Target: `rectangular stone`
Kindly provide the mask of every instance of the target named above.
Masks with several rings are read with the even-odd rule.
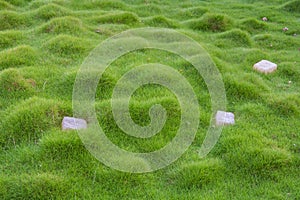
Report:
[[[230,112],[221,111],[217,111],[216,118],[215,116],[216,120],[216,125],[233,125],[235,123],[234,114]]]
[[[62,130],[73,130],[86,129],[87,127],[87,122],[83,119],[76,118],[70,117],[64,117],[62,121]]]
[[[254,64],[253,68],[258,71],[266,74],[269,73],[270,73],[274,72],[277,68],[277,64],[271,62],[267,60],[263,60],[259,62],[255,64]]]

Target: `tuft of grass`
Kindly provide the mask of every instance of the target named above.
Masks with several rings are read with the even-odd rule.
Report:
[[[299,94],[287,94],[283,95],[279,95],[273,96],[270,99],[269,103],[272,108],[279,113],[283,115],[289,116],[293,115],[298,116],[300,116],[300,98]]]
[[[172,28],[176,28],[180,25],[179,24],[165,17],[160,15],[161,16],[155,16],[151,18],[144,21],[143,20],[144,24],[145,24],[152,27],[157,27]]]
[[[250,33],[261,33],[263,31],[267,30],[267,24],[261,21],[257,21],[259,20],[252,18],[248,18],[250,19],[246,19],[241,21],[239,26],[241,29],[246,31]]]
[[[215,158],[211,158],[209,159],[208,159],[183,165],[180,170],[175,173],[173,179],[177,186],[190,189],[193,188],[201,188],[206,186],[210,184],[213,184],[217,182],[223,178],[225,170],[225,167],[221,160]]]
[[[0,70],[3,69],[11,67],[12,68],[29,65],[35,64],[34,63],[37,59],[37,54],[35,50],[30,46],[26,45],[20,45],[20,46],[0,52]]]
[[[34,93],[34,81],[30,79],[25,79],[20,73],[17,69],[10,68],[12,69],[7,69],[0,72],[0,83],[1,87],[0,90],[1,96],[0,98],[5,98],[6,100],[11,99],[17,99],[22,98],[22,99],[26,98],[30,96]]]
[[[0,0],[0,10],[13,10],[14,8],[12,5],[5,1]]]
[[[25,37],[23,33],[24,32],[12,30],[8,30],[6,31],[1,31],[0,34],[0,49],[4,48],[8,48],[16,45],[20,43],[22,39],[26,38]]]
[[[104,24],[125,24],[132,25],[137,23],[140,21],[137,15],[131,12],[123,12],[119,13],[114,13],[98,17],[95,17],[92,19],[99,23]]]
[[[43,136],[39,142],[41,153],[42,156],[48,159],[55,160],[62,160],[75,159],[76,161],[76,157],[83,152],[87,151],[85,148],[76,131],[66,131],[54,130],[46,134],[48,135]]]
[[[67,9],[63,7],[53,3],[49,3],[49,4],[44,5],[40,7],[35,11],[36,13],[35,15],[39,18],[46,20],[50,20],[52,18],[58,17],[62,17],[70,14],[71,12]]]
[[[6,0],[7,2],[15,6],[21,6],[19,7],[24,6],[31,2],[33,0]]]
[[[300,13],[300,0],[296,0],[288,2],[281,7],[281,9],[283,9],[289,12]]]
[[[130,10],[131,11],[137,14],[138,16],[143,17],[149,17],[151,16],[163,14],[163,11],[161,7],[157,5],[153,4],[149,4],[145,5],[139,5],[135,6],[133,5]]]
[[[60,176],[49,173],[40,173],[35,174],[21,174],[20,176],[0,177],[0,198],[4,200],[15,199],[33,199],[35,200],[48,198],[49,199],[55,199],[58,195],[62,197],[67,194],[71,186],[70,182],[64,178]]]
[[[255,36],[254,36],[253,40],[261,47],[267,49],[274,49],[272,50],[282,49],[297,50],[297,46],[300,46],[300,39],[296,37],[284,35],[266,34],[260,34]]]
[[[178,15],[181,17],[179,18],[186,19],[199,18],[205,14],[207,11],[208,13],[208,9],[200,6],[196,7],[194,7],[185,9],[180,11]]]
[[[248,73],[242,75],[238,77],[236,77],[231,74],[226,74],[222,77],[224,77],[225,86],[227,95],[227,97],[236,99],[240,100],[253,99],[258,99],[262,98],[263,94],[270,90],[269,89],[266,85],[262,78],[252,73]]]
[[[25,26],[26,25],[31,22],[30,20],[26,19],[26,16],[18,13],[18,12],[3,10],[5,11],[0,11],[0,22],[1,20],[0,27],[0,32],[1,30],[12,29],[21,28]]]
[[[88,49],[89,50],[90,49],[89,42],[80,38],[75,37],[63,34],[61,34],[51,39],[47,42],[45,43],[44,47],[50,51],[50,52],[55,53],[61,56],[75,57],[76,56],[84,54],[85,55]]]
[[[252,43],[250,36],[248,33],[239,29],[235,29],[222,33],[216,37],[218,38],[216,42],[215,41],[215,45],[222,48],[235,47],[251,47]]]
[[[82,34],[83,32],[87,31],[84,26],[81,20],[77,18],[69,16],[64,16],[66,17],[60,17],[51,19],[51,20],[40,28],[40,31],[44,33],[49,33],[60,34],[64,33],[74,35],[78,34]]]
[[[92,10],[96,9],[105,10],[125,10],[127,9],[127,5],[121,1],[113,0],[94,1],[84,1],[84,2],[77,0],[71,2],[71,6],[75,8],[82,9]]]
[[[225,156],[225,159],[232,163],[231,164],[238,168],[245,169],[249,170],[251,174],[258,176],[268,177],[273,175],[269,174],[281,168],[289,166],[292,161],[292,157],[290,153],[283,149],[277,148],[268,148],[252,147],[248,147],[240,150],[239,153],[233,152]]]
[[[189,21],[188,24],[189,27],[195,30],[209,31],[216,32],[222,32],[231,29],[233,25],[233,21],[232,20],[229,16],[221,14],[207,13],[200,18],[200,19]]]
[[[245,69],[253,70],[253,65],[258,62],[262,60],[270,60],[270,55],[264,51],[259,49],[253,48],[255,49],[250,49],[246,51],[248,53],[246,53],[242,63],[242,66],[246,68]]]
[[[0,142],[2,146],[6,146],[17,145],[21,143],[28,142],[37,142],[43,133],[52,127],[59,127],[61,123],[63,116],[71,114],[69,105],[62,102],[57,102],[53,100],[49,100],[41,98],[32,97],[14,106],[7,109],[7,115],[3,121],[0,125],[0,132],[2,133],[0,136]]]

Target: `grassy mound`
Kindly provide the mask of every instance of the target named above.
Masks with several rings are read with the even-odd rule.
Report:
[[[73,57],[84,54],[85,55],[86,53],[90,48],[89,42],[80,38],[75,37],[67,35],[62,34],[53,38],[47,42],[45,43],[44,47],[50,51],[50,52],[58,54],[62,56],[66,56]]]
[[[222,180],[222,179],[224,175],[225,166],[223,164],[221,160],[215,159],[209,159],[201,161],[200,161],[185,165],[177,172],[175,173],[174,178],[175,181],[178,186],[191,189],[192,188],[201,188],[206,186],[209,184],[215,184],[218,180]]]
[[[70,107],[60,102],[33,97],[15,106],[10,108],[6,111],[9,113],[0,125],[0,130],[1,134],[0,139],[1,144],[6,146],[9,145],[14,145],[26,142],[37,142],[37,141],[45,131],[52,127],[59,127],[62,119],[64,115],[70,115]]]
[[[58,195],[67,194],[72,184],[62,177],[53,174],[47,173],[42,173],[40,174],[21,174],[20,176],[0,177],[0,198],[4,200],[13,199],[35,199],[33,200],[44,199],[46,197],[50,199],[54,199]]]
[[[0,10],[12,10],[15,8],[13,6],[5,1],[3,1],[1,0],[0,3]]]
[[[257,35],[253,38],[254,40],[260,47],[268,49],[275,49],[273,50],[280,49],[286,49],[297,50],[297,46],[300,46],[300,38],[291,36],[282,35],[264,34],[260,34],[258,35]]]
[[[104,0],[102,1],[86,1],[82,2],[80,1],[76,1],[70,2],[70,6],[77,9],[83,10],[96,10],[94,9],[101,10],[125,10],[127,9],[127,5],[121,1],[113,0]]]
[[[0,98],[2,98],[7,99],[5,100],[11,99],[15,100],[20,98],[24,99],[30,96],[34,93],[34,89],[35,85],[34,81],[30,79],[26,79],[22,76],[18,70],[11,68],[13,69],[7,69],[0,72],[0,83],[1,87],[0,90],[1,94],[2,94]]]
[[[0,52],[0,70],[3,69],[11,67],[12,68],[29,65],[34,64],[34,63],[37,59],[37,54],[35,50],[31,47],[26,45],[20,45],[22,46],[18,46],[12,49],[7,50]]]
[[[227,15],[217,14],[208,13],[199,19],[190,21],[189,20],[188,25],[189,27],[195,30],[209,31],[216,32],[222,32],[228,30],[232,27],[233,23],[233,21]]]
[[[151,27],[157,27],[172,28],[176,28],[180,25],[179,24],[163,16],[155,16],[151,18],[144,21],[144,25],[145,24]]]
[[[215,45],[222,48],[231,47],[231,48],[236,47],[251,47],[252,43],[251,39],[248,33],[239,29],[235,29],[222,33],[216,37],[218,38],[216,42],[215,41]]]
[[[130,114],[134,122],[140,126],[147,126],[150,122],[149,111],[152,106],[156,104],[160,104],[166,109],[167,113],[167,120],[165,125],[159,133],[152,137],[148,139],[142,139],[129,136],[122,131],[117,125],[113,117],[111,109],[110,101],[104,101],[95,105],[96,109],[98,120],[100,124],[107,136],[111,141],[125,149],[136,152],[150,152],[161,148],[168,143],[168,141],[176,135],[179,124],[173,125],[175,121],[180,119],[180,108],[175,98],[166,97],[161,99],[152,98],[150,102],[150,100],[142,102],[140,101],[132,100],[130,104]],[[116,108],[119,112],[116,113],[122,113],[124,112],[122,108]]]
[[[62,131],[54,130],[49,133],[42,138],[39,143],[40,148],[41,152],[41,155],[45,158],[53,160],[64,160],[73,159],[77,160],[76,157],[78,157],[80,154],[87,153],[87,151],[85,148],[76,131]]]
[[[298,13],[300,12],[300,2],[299,0],[296,0],[288,2],[281,7],[281,9],[283,9],[289,12],[293,12]]]
[[[67,16],[65,17],[61,17],[52,19],[47,23],[40,28],[40,31],[44,33],[51,33],[60,34],[64,33],[74,35],[78,35],[82,34],[86,31],[82,22],[80,19],[73,17]]]
[[[46,20],[48,20],[52,18],[58,17],[62,17],[70,14],[71,12],[67,9],[63,7],[53,3],[48,3],[50,4],[44,5],[42,6],[37,9],[35,15],[39,18]]]
[[[20,43],[22,39],[24,39],[25,36],[24,35],[21,31],[15,31],[10,30],[6,31],[1,31],[0,34],[0,50],[14,46]]]
[[[92,18],[97,22],[103,24],[126,24],[131,25],[135,24],[139,22],[139,20],[138,16],[133,13],[129,12],[124,12],[120,13],[110,14],[98,17]]]
[[[271,107],[275,110],[279,112],[280,114],[288,116],[293,115],[299,116],[300,114],[300,98],[299,94],[288,94],[286,95],[282,95],[274,97],[272,99],[270,102]]]
[[[246,68],[243,69],[248,69],[248,71],[252,71],[252,68],[254,64],[262,60],[270,60],[270,55],[265,52],[265,51],[257,49],[253,48],[255,49],[251,49],[247,50],[245,55],[243,59],[242,65]]]
[[[183,10],[178,14],[181,19],[186,19],[199,18],[205,14],[207,11],[208,13],[208,9],[207,9],[203,7],[191,7],[193,8],[188,8]]]
[[[297,63],[289,62],[284,62],[280,64],[281,66],[278,70],[281,75],[281,73],[285,76],[294,81],[296,81],[300,75],[300,69],[298,66],[297,68]]]
[[[19,14],[16,12],[12,11],[8,11],[4,10],[5,11],[0,11],[0,22],[1,20],[0,27],[0,31],[3,30],[9,29],[13,29],[25,27],[29,22],[30,24],[30,20],[27,20],[25,15]]]
[[[24,6],[31,2],[33,0],[7,0],[7,2],[11,4],[17,6],[21,6],[19,7]]]
[[[148,4],[146,5],[141,5],[133,6],[130,10],[130,11],[135,12],[138,16],[143,17],[149,17],[151,16],[163,14],[163,11],[160,6],[159,6],[152,4]]]
[[[261,21],[257,21],[259,20],[252,18],[248,18],[250,19],[242,20],[239,25],[241,29],[247,31],[251,33],[259,33],[263,31],[267,30],[267,24]]]
[[[253,99],[257,99],[262,98],[262,95],[266,93],[269,89],[266,85],[262,78],[252,73],[248,73],[243,75],[239,77],[235,77],[230,74],[225,74],[224,78],[226,90],[228,98],[238,99],[240,100]]]

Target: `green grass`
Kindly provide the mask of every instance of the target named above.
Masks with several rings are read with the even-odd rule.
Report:
[[[247,0],[174,1],[110,0],[93,1],[89,0],[57,1],[27,0],[0,0],[0,181],[0,199],[250,199],[300,199],[300,129],[299,125],[300,113],[300,0],[280,0],[269,1]],[[153,173],[139,174],[119,172],[104,165],[90,154],[75,131],[60,131],[63,116],[72,116],[72,92],[78,69],[85,58],[96,45],[113,35],[129,29],[140,27],[161,27],[174,29],[189,36],[199,43],[210,55],[222,75],[227,95],[227,110],[235,113],[236,125],[225,127],[216,145],[206,158],[199,158],[198,152],[206,133],[211,117],[211,105],[209,92],[203,79],[192,65],[177,55],[159,50],[141,50],[129,53],[115,60],[104,73],[97,87],[95,107],[99,123],[111,141],[124,149],[134,152],[148,152],[160,149],[170,142],[175,136],[180,123],[181,110],[175,95],[167,89],[154,84],[146,85],[135,91],[130,101],[130,113],[134,123],[144,126],[150,124],[149,109],[155,104],[162,104],[167,111],[167,120],[161,132],[149,139],[140,139],[129,136],[120,129],[114,120],[110,101],[114,87],[125,73],[137,66],[149,63],[159,63],[171,66],[186,78],[193,87],[200,106],[200,124],[194,142],[181,158],[169,166]],[[267,75],[254,71],[252,65],[264,58],[279,64],[277,71]],[[96,75],[92,70],[83,77],[86,82]],[[135,159],[133,163],[144,163],[145,169],[150,167],[141,159]],[[133,167],[128,161],[128,157],[122,157],[124,164]],[[290,28],[287,32],[282,31],[284,27]],[[263,21],[262,17],[267,17],[269,21]]]

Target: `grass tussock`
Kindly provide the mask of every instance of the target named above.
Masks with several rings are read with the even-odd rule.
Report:
[[[94,1],[80,2],[80,5],[78,5],[79,7],[87,9],[92,9],[109,10],[125,10],[127,9],[127,5],[121,1],[113,0],[106,0],[102,1]]]
[[[21,174],[20,176],[0,177],[0,198],[4,200],[13,199],[35,199],[33,200],[44,199],[46,197],[50,199],[54,199],[58,195],[66,194],[71,187],[71,183],[64,178],[60,176],[49,173],[39,173],[35,174]]]
[[[208,13],[208,9],[203,7],[191,7],[193,8],[188,8],[181,11],[180,11],[178,15],[181,17],[179,18],[186,19],[199,18],[203,16],[207,11]]]
[[[249,19],[242,20],[239,25],[241,29],[246,31],[250,33],[260,33],[265,31],[266,29],[267,31],[267,24],[261,21],[257,21],[259,20],[253,18],[249,18]]]
[[[10,68],[12,69],[8,69],[1,71],[0,76],[0,83],[1,87],[0,89],[1,95],[2,93],[1,98],[6,97],[4,98],[11,99],[25,98],[31,96],[34,92],[35,83],[34,80],[30,79],[25,79],[20,73],[17,69]]]
[[[195,30],[207,31],[216,32],[223,32],[230,29],[232,27],[233,23],[232,19],[226,15],[220,14],[206,13],[208,14],[203,15],[200,19],[189,21],[188,24],[189,27]]]
[[[18,7],[25,6],[33,0],[6,0],[7,2],[15,6],[20,6]]]
[[[50,51],[50,52],[63,56],[67,56],[71,57],[78,56],[78,54],[83,55],[81,54],[86,54],[87,50],[90,49],[89,42],[80,38],[67,35],[63,34],[62,34],[53,38],[47,42],[45,43],[44,47]]]
[[[163,16],[155,16],[151,18],[144,21],[144,25],[145,24],[148,26],[153,27],[157,27],[172,28],[176,28],[180,25],[177,23],[176,23],[173,21]]]
[[[1,31],[0,34],[0,50],[14,46],[20,43],[21,43],[22,39],[26,38],[25,37],[24,34],[20,31],[10,30],[6,30],[8,31]]]
[[[98,23],[105,24],[125,24],[132,25],[137,23],[140,21],[137,15],[133,13],[129,12],[121,12],[123,13],[118,13],[105,15],[103,16],[97,17],[94,19],[92,19],[98,22]]]
[[[238,100],[255,99],[260,99],[269,89],[266,85],[262,78],[253,74],[254,73],[250,73],[246,74],[242,75],[244,76],[236,77],[230,74],[225,74],[224,78],[226,91],[229,98],[240,99]]]
[[[40,7],[35,11],[36,13],[35,15],[39,18],[43,19],[44,20],[49,20],[53,18],[59,17],[63,17],[69,15],[70,15],[71,12],[67,9],[63,7],[53,3],[49,3],[49,4],[44,5]]]
[[[0,27],[0,31],[9,29],[13,29],[25,27],[27,25],[31,22],[30,20],[26,19],[26,16],[17,12],[4,10],[2,11],[1,9],[0,14],[0,22],[1,20]]]
[[[84,33],[86,31],[83,24],[81,20],[77,18],[69,16],[65,16],[67,17],[61,17],[52,19],[47,23],[40,28],[40,31],[44,33],[51,33],[58,34],[62,34],[64,33],[73,35],[80,34]]]
[[[0,126],[1,135],[0,140],[2,146],[6,146],[17,145],[21,143],[27,142],[31,143],[33,142],[37,142],[38,140],[44,132],[53,127],[59,127],[62,119],[64,115],[70,114],[70,107],[62,102],[57,102],[53,100],[49,100],[35,97],[29,99],[22,102],[17,105],[10,108],[6,111],[9,113],[5,118]]]
[[[209,184],[214,184],[218,182],[218,180],[222,180],[224,173],[225,167],[220,159],[207,159],[205,160],[183,165],[179,171],[175,173],[174,178],[176,185],[185,188],[189,189],[196,188],[201,188],[206,186]]]
[[[283,9],[289,12],[300,13],[300,1],[298,0],[293,0],[295,1],[290,1],[283,5],[281,9]]]
[[[86,152],[86,150],[76,131],[63,131],[53,130],[48,133],[40,140],[39,144],[41,151],[41,155],[46,158],[48,159],[55,160],[62,160],[75,159],[76,161],[76,157],[84,152]]]
[[[12,68],[23,66],[26,66],[34,64],[34,63],[37,59],[37,52],[31,46],[25,45],[20,45],[20,46],[0,52],[0,70],[3,69],[11,67]]]
[[[279,113],[283,115],[288,116],[292,115],[299,116],[300,114],[299,109],[300,111],[300,101],[299,94],[288,94],[286,95],[282,95],[274,97],[272,97],[272,99],[270,102],[270,106]]]
[[[13,10],[14,8],[12,5],[5,1],[3,1],[1,0],[0,3],[0,10]]]
[[[229,48],[240,47],[251,47],[252,43],[250,36],[248,33],[239,29],[235,29],[222,33],[216,37],[218,38],[216,42],[215,41],[215,45],[222,48],[226,48],[231,47]]]
[[[297,50],[297,46],[300,46],[300,39],[296,37],[283,35],[262,34],[260,34],[258,35],[257,35],[253,38],[256,44],[263,48],[267,49],[271,49],[275,50],[278,49],[282,49]]]

